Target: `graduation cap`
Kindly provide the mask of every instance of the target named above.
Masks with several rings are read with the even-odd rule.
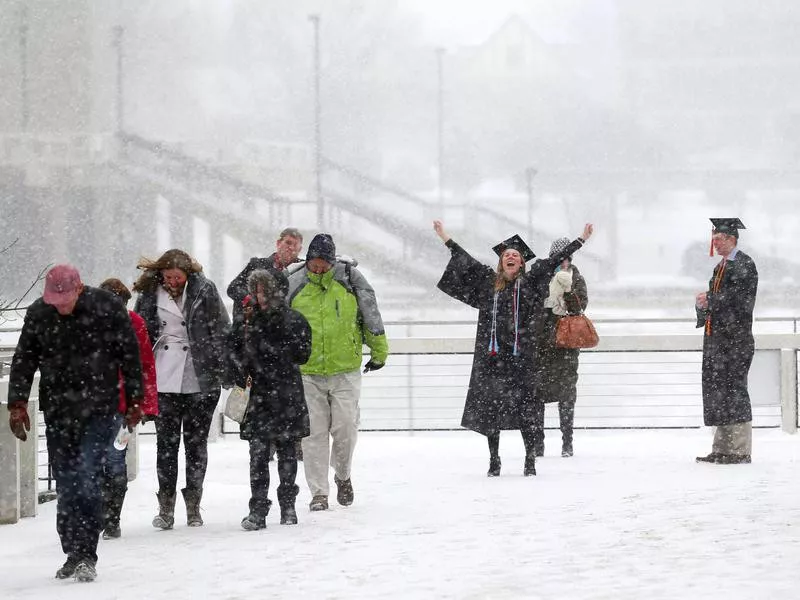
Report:
[[[746,228],[739,218],[710,218],[712,225],[712,234],[719,233],[730,235],[738,239],[739,235],[738,230]],[[713,239],[710,250],[710,256],[714,256]]]
[[[722,233],[733,236],[738,238],[738,230],[746,228],[739,218],[711,218],[710,220],[713,225],[713,233]]]
[[[519,252],[524,262],[528,262],[536,257],[535,253],[534,253],[517,233],[511,237],[505,240],[499,244],[493,247],[493,250],[501,259],[503,254],[507,249],[513,249]]]

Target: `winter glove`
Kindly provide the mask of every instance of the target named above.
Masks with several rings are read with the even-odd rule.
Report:
[[[383,368],[384,363],[377,363],[371,358],[364,367],[363,373],[366,373],[370,371],[374,371]]]
[[[31,425],[27,410],[27,402],[20,402],[9,406],[9,426],[12,432],[17,438],[23,442],[27,440],[27,436],[26,432],[30,431]]]
[[[139,424],[143,416],[143,412],[138,402],[134,400],[134,402],[128,406],[127,411],[125,417],[125,422],[128,427],[131,431]]]

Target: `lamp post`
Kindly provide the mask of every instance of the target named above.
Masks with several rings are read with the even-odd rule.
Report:
[[[113,44],[116,50],[116,95],[115,99],[116,109],[116,129],[119,134],[124,130],[124,117],[123,72],[123,42],[124,28],[118,25],[113,28],[114,39]]]
[[[439,209],[440,218],[445,218],[444,211],[445,206],[444,199],[444,80],[443,59],[445,51],[442,47],[436,48],[437,66],[437,104],[438,154],[438,180],[437,184]]]
[[[324,230],[324,199],[322,193],[322,154],[321,129],[320,66],[320,34],[319,30],[320,20],[319,15],[315,14],[308,17],[313,27],[314,81],[314,143],[315,165],[315,185],[317,208],[317,226],[319,230]]]
[[[528,208],[527,212],[528,216],[528,238],[529,244],[533,237],[533,210],[534,206],[533,187],[533,179],[538,171],[532,167],[527,167],[525,171],[527,190],[528,204]]]
[[[20,11],[19,40],[20,49],[20,67],[21,71],[20,84],[20,100],[21,104],[20,121],[21,129],[23,133],[27,132],[30,118],[29,105],[28,76],[28,33],[29,29],[28,22],[28,11],[27,7],[23,5]]]

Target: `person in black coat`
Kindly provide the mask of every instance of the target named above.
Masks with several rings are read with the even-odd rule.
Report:
[[[461,425],[487,437],[490,454],[488,476],[500,475],[499,436],[501,430],[519,429],[527,450],[523,475],[535,475],[534,433],[535,417],[533,409],[537,374],[534,368],[537,341],[535,331],[542,318],[544,293],[552,271],[564,257],[577,251],[592,234],[593,227],[587,223],[582,237],[574,241],[558,256],[533,262],[530,272],[525,273],[525,262],[535,257],[519,236],[515,235],[494,248],[500,259],[496,270],[479,263],[449,237],[440,221],[434,221],[434,230],[451,252],[451,258],[437,287],[450,296],[479,310],[474,354],[469,386]]]
[[[83,285],[76,269],[69,265],[57,265],[46,274],[44,296],[34,301],[27,311],[10,372],[8,403],[11,431],[24,442],[31,425],[26,408],[36,370],[40,371],[39,402],[45,418],[48,456],[58,493],[56,523],[66,561],[56,574],[59,579],[74,577],[81,581],[91,581],[96,577],[97,544],[103,525],[101,483],[106,452],[116,433],[115,420],[120,398],[120,374],[123,378],[125,394],[129,399],[125,421],[132,428],[140,421],[143,386],[138,343],[127,311],[109,292]]]
[[[585,279],[572,261],[572,256],[567,256],[556,268],[550,280],[544,306],[536,360],[537,378],[535,411],[536,415],[536,437],[534,449],[537,457],[544,455],[544,415],[546,403],[558,402],[560,426],[562,437],[562,457],[573,457],[573,426],[576,399],[580,350],[555,346],[557,323],[563,316],[582,313],[588,304],[588,292]],[[557,256],[569,245],[570,240],[565,237],[556,240],[552,243],[549,256]]]
[[[286,305],[283,291],[275,276],[266,270],[254,270],[248,278],[248,285],[254,306],[244,325],[245,346],[237,383],[244,388],[248,378],[252,383],[249,403],[241,427],[241,437],[250,442],[250,473],[251,495],[248,515],[242,521],[242,526],[246,531],[266,528],[266,519],[271,503],[268,497],[270,478],[268,461],[270,444],[274,443],[277,452],[280,483],[276,491],[281,511],[281,524],[297,524],[295,501],[299,488],[295,483],[297,471],[296,442],[310,434],[309,416],[299,366],[306,363],[311,353],[311,330],[306,318]]]
[[[248,293],[248,277],[254,270],[266,270],[276,274],[284,272],[293,264],[297,263],[299,254],[302,248],[303,237],[299,230],[293,227],[289,227],[282,230],[276,243],[276,251],[268,257],[252,257],[243,270],[232,280],[227,289],[227,294],[233,301],[233,319],[234,325],[243,319],[243,302]],[[278,283],[283,288],[284,297],[288,292],[288,281],[284,276],[278,278]]]
[[[697,457],[697,461],[718,464],[742,464],[751,462],[752,440],[752,410],[747,386],[749,369],[754,355],[754,340],[752,332],[753,314],[758,284],[758,273],[753,259],[738,248],[739,229],[745,228],[738,218],[711,219],[713,224],[712,249],[722,256],[722,260],[714,269],[707,291],[696,295],[697,328],[704,327],[702,378],[704,425],[716,427],[712,450],[708,456]]]
[[[173,528],[178,472],[178,457],[182,429],[185,447],[186,487],[182,490],[187,512],[187,525],[201,526],[200,504],[208,459],[207,440],[214,413],[219,400],[221,385],[230,385],[225,366],[226,345],[230,321],[226,310],[214,284],[203,275],[201,266],[183,250],[171,249],[154,261],[143,259],[137,267],[144,271],[132,288],[139,293],[134,309],[145,321],[153,347],[156,363],[159,415],[155,420],[157,436],[158,514],[153,520],[153,527],[168,529]]]

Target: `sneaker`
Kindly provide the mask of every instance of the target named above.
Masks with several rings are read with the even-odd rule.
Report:
[[[93,582],[96,578],[97,574],[95,566],[93,562],[86,559],[79,561],[75,568],[74,575],[77,582]]]
[[[751,464],[751,455],[718,455],[717,464]]]
[[[281,515],[280,524],[285,525],[296,525],[298,522],[297,514],[295,508],[292,506],[281,510]]]
[[[266,527],[266,518],[251,513],[241,521],[241,525],[244,530],[249,531],[255,531],[267,528]]]
[[[76,567],[80,561],[77,557],[68,556],[63,566],[58,569],[55,575],[55,579],[66,579],[74,576]]]
[[[337,486],[337,502],[343,506],[349,506],[353,504],[354,498],[354,493],[351,481],[351,479],[341,480],[334,476],[334,480]]]
[[[328,497],[324,495],[318,495],[313,497],[309,505],[310,511],[321,511],[328,510],[329,506],[328,501]]]
[[[499,456],[497,457],[490,457],[490,461],[489,468],[487,474],[488,477],[496,477],[500,476],[501,470],[501,461]]]
[[[121,537],[121,528],[117,525],[108,525],[104,530],[102,536],[103,540],[116,539]]]

